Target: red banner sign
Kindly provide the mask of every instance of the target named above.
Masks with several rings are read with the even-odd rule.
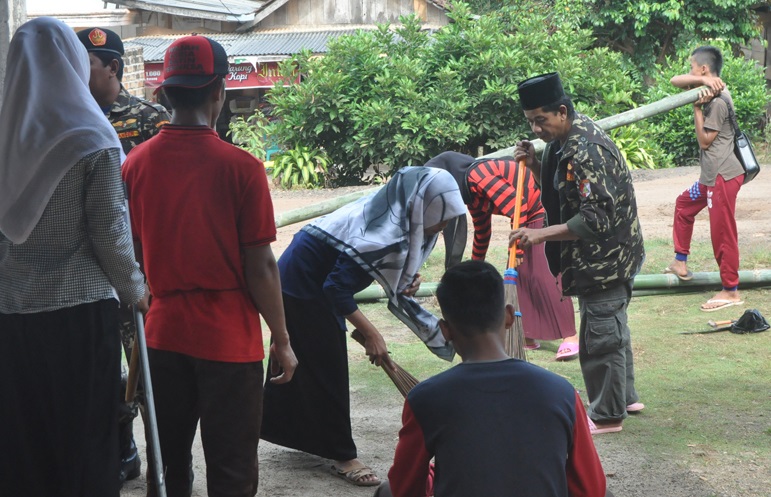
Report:
[[[277,62],[258,63],[256,67],[252,63],[246,63],[230,64],[229,69],[229,73],[226,77],[226,84],[228,89],[259,88],[272,88],[276,82],[281,80]],[[163,74],[163,63],[145,63],[145,85],[149,87],[156,87],[161,84],[164,79]]]

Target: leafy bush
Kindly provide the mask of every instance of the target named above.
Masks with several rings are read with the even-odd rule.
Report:
[[[303,53],[282,65],[287,76],[298,70],[302,77],[302,83],[275,87],[268,96],[279,119],[276,130],[279,141],[325,148],[332,163],[341,165],[337,179],[341,183],[359,182],[371,166],[391,172],[405,165],[418,165],[444,150],[457,150],[477,155],[478,148],[495,149],[510,146],[518,140],[531,135],[517,97],[516,84],[530,76],[558,70],[578,107],[592,116],[604,117],[630,108],[641,87],[625,68],[622,56],[604,49],[590,49],[593,40],[589,31],[567,24],[561,29],[565,13],[556,14],[539,1],[531,1],[475,19],[463,3],[454,4],[450,15],[454,22],[429,36],[414,16],[400,18],[403,25],[394,31],[384,24],[373,32],[361,32],[331,41],[323,59]]]
[[[694,45],[701,39],[721,39],[734,45],[743,44],[760,35],[755,8],[760,4],[755,0],[671,0],[667,1],[653,0],[562,0],[566,4],[582,10],[583,26],[591,28],[598,41],[598,45],[626,54],[641,74],[654,77],[656,64],[677,53],[678,48]]]
[[[326,176],[329,166],[329,160],[323,150],[315,149],[297,144],[294,148],[281,152],[274,157],[272,170],[274,179],[279,179],[282,186],[289,187],[316,187],[324,185]]]
[[[238,116],[236,120],[229,125],[228,135],[232,137],[233,143],[248,151],[257,158],[263,161],[266,159],[266,150],[268,143],[268,136],[271,135],[269,121],[258,108],[254,114],[250,116],[245,120],[242,116]]]
[[[740,128],[752,138],[761,138],[764,125],[765,110],[769,97],[762,68],[753,61],[746,59],[742,56],[734,56],[726,45],[712,41],[711,44],[718,46],[723,52],[724,64],[721,76],[733,98],[737,118]],[[693,164],[698,161],[699,150],[694,131],[692,106],[688,105],[649,119],[649,127],[652,141],[664,145],[668,153],[677,165]],[[676,60],[667,59],[664,67],[660,68],[659,75],[654,85],[646,93],[648,101],[654,101],[683,91],[668,82],[673,76],[690,72],[689,55],[696,46],[710,44],[710,42],[704,42],[679,53]]]
[[[617,146],[630,169],[653,169],[670,167],[672,164],[671,159],[655,142],[649,139],[649,135],[646,131],[644,125],[631,124],[610,131],[609,135]]]

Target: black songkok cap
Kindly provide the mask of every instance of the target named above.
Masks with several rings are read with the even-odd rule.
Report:
[[[518,92],[523,110],[534,110],[554,103],[565,97],[563,88],[558,72],[553,72],[533,77],[519,83],[518,86]]]
[[[119,59],[124,53],[124,47],[121,39],[118,34],[108,29],[95,27],[93,28],[87,28],[78,32],[77,35],[79,39],[83,44],[88,52],[107,52],[117,55]]]

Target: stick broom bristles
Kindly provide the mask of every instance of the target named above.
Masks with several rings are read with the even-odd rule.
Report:
[[[395,362],[391,361],[394,365],[394,369],[389,368],[386,364],[382,364],[381,367],[389,377],[403,396],[405,399],[412,388],[419,383],[419,381]],[[351,337],[356,341],[363,346],[365,345],[365,339],[363,335],[359,330],[355,329],[351,334]]]

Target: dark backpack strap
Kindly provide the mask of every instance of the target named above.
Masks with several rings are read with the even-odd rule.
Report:
[[[721,93],[719,96],[726,104],[728,109],[729,114],[729,118],[734,129],[735,137],[739,137],[741,133],[738,124],[735,113],[730,101],[726,96]]]

